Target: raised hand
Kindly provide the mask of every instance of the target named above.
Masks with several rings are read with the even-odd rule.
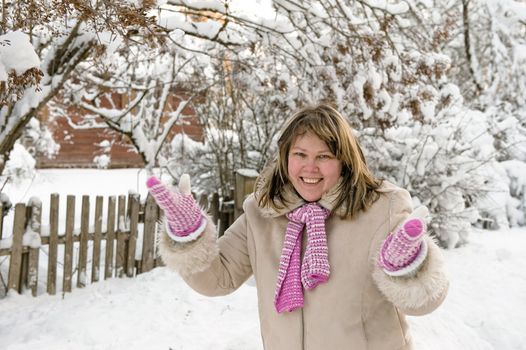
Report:
[[[423,240],[426,230],[426,224],[424,219],[427,214],[427,208],[423,207],[416,210],[409,218],[404,221],[400,227],[388,235],[381,248],[378,264],[383,268],[385,272],[391,275],[402,275],[410,273],[416,270],[425,258],[427,254],[427,246]]]
[[[204,229],[206,225],[206,219],[201,209],[191,194],[190,178],[188,174],[183,174],[180,179],[178,192],[173,191],[163,184],[155,177],[150,177],[146,183],[149,191],[159,206],[165,212],[168,236],[174,240],[180,242],[186,242],[196,239]]]

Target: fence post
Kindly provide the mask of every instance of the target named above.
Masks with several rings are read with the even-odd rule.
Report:
[[[234,190],[232,189],[228,197],[224,198],[221,203],[220,210],[219,222],[218,233],[218,237],[221,237],[232,223],[234,215]]]
[[[117,243],[116,254],[115,273],[116,277],[123,277],[124,273],[124,265],[126,261],[125,256],[125,233],[122,231],[125,231],[125,206],[126,198],[123,194],[118,197],[117,230]]]
[[[24,287],[28,287],[27,281],[28,283],[29,257],[29,250],[24,251],[24,244],[23,242],[22,253],[21,263],[20,278],[20,282],[21,284],[20,289],[21,291]],[[25,236],[28,229],[28,226],[31,215],[31,206],[29,202],[26,204],[25,225],[24,232],[23,236]],[[24,243],[24,237],[23,240]]]
[[[209,204],[209,212],[212,218],[214,224],[217,225],[219,218],[219,205],[220,207],[219,195],[216,191],[212,196],[211,201]]]
[[[134,194],[129,196],[129,210],[130,230],[128,242],[127,258],[126,269],[126,275],[133,278],[135,265],[135,260],[136,244],[138,232],[138,221],[140,202],[138,194]]]
[[[47,289],[47,293],[51,295],[55,295],[56,293],[57,259],[58,243],[58,230],[59,208],[59,195],[56,193],[51,194],[50,207],[50,233],[49,237],[48,264]]]
[[[21,266],[22,260],[23,238],[25,225],[26,213],[25,205],[22,202],[15,205],[15,214],[13,232],[13,237],[8,277],[8,290],[13,289],[19,293],[21,292]]]
[[[115,234],[115,216],[116,196],[110,196],[108,200],[108,216],[107,221],[106,244],[105,268],[104,279],[111,278],[113,274],[113,266],[114,268],[113,260],[114,254],[113,254]]]
[[[253,192],[254,185],[259,174],[255,170],[249,169],[238,169],[235,174],[235,182],[234,205],[234,219],[237,219],[243,212],[243,203],[245,199],[249,194]]]
[[[3,227],[4,213],[4,209],[3,202],[0,201],[0,240],[2,239],[3,235]]]
[[[141,268],[141,272],[147,272],[154,268],[155,243],[155,236],[156,224],[158,213],[158,208],[152,196],[148,195],[146,199],[144,214],[143,239],[142,258]]]
[[[28,266],[27,285],[31,292],[33,296],[37,296],[38,273],[39,257],[40,247],[31,247],[30,245],[28,256]],[[40,200],[32,199],[30,205],[29,227],[32,232],[40,238],[41,228],[41,214],[42,204]]]
[[[77,287],[81,288],[87,285],[88,278],[86,273],[87,267],[88,244],[89,226],[89,219],[90,199],[88,195],[82,195],[81,222],[80,238],[79,251],[79,258],[77,272],[78,272],[77,279]]]
[[[103,196],[96,196],[96,202],[94,220],[94,228],[95,228],[93,240],[93,251],[92,270],[91,283],[99,281],[100,271],[101,241],[102,231],[102,224]]]
[[[64,260],[63,273],[63,284],[62,289],[63,293],[67,292],[71,292],[72,288],[73,260],[73,250],[74,240],[73,235],[75,220],[75,196],[69,194],[67,197],[66,221],[65,230]]]

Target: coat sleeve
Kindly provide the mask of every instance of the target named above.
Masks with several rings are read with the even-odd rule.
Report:
[[[428,254],[424,261],[417,271],[409,276],[396,277],[387,275],[378,264],[379,251],[383,242],[387,235],[398,227],[409,215],[412,211],[412,207],[410,195],[406,190],[399,189],[391,194],[388,218],[387,222],[380,227],[380,231],[376,233],[370,252],[374,280],[381,293],[402,312],[408,315],[422,315],[432,312],[443,302],[447,294],[449,283],[444,270],[444,264],[441,251],[432,238],[426,235],[425,239],[428,246]]]
[[[178,243],[169,238],[166,232],[162,232],[159,248],[162,259],[169,268],[176,270],[190,287],[199,293],[208,296],[216,296],[229,294],[241,286],[252,275],[252,269],[248,255],[246,215],[244,213],[232,224],[221,238],[217,239],[217,230],[210,217],[207,217],[208,223],[202,235],[194,241],[185,243]]]

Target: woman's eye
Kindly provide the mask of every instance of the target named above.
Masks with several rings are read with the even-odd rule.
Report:
[[[322,154],[324,155],[319,155],[318,158],[322,160],[331,159],[332,157],[333,156],[326,154]]]
[[[301,152],[294,152],[293,155],[297,156],[302,158],[305,157],[305,154]]]

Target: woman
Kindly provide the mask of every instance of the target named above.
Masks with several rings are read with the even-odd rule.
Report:
[[[425,209],[413,214],[409,193],[388,182],[376,180],[367,167],[362,151],[346,120],[332,106],[320,105],[301,110],[289,119],[282,130],[278,143],[279,152],[274,163],[264,170],[257,183],[255,192],[244,201],[244,212],[218,240],[212,220],[200,209],[190,194],[190,180],[186,174],[181,177],[179,192],[171,192],[155,178],[149,178],[147,185],[165,214],[166,227],[159,250],[167,266],[176,270],[193,289],[207,296],[224,295],[233,292],[251,276],[256,276],[261,333],[265,350],[325,349],[413,349],[405,315],[421,315],[431,312],[441,304],[447,294],[448,282],[442,270],[441,251],[425,233]]]

